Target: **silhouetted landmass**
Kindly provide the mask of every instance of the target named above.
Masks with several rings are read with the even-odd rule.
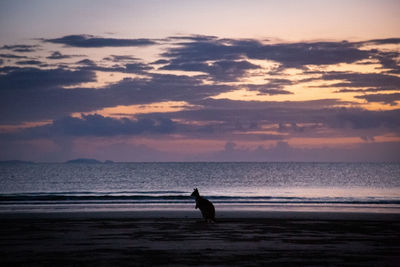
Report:
[[[35,164],[35,162],[30,161],[14,160],[7,160],[5,161],[0,161],[0,164]]]
[[[99,164],[99,163],[101,164],[102,162],[95,159],[81,158],[77,158],[79,159],[70,160],[65,163],[76,163],[93,164]]]
[[[115,163],[115,162],[111,160],[107,160],[103,162],[106,164],[111,164]]]

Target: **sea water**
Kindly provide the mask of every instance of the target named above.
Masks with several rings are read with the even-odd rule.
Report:
[[[48,212],[89,211],[121,211],[159,209],[194,210],[194,201],[189,195],[197,187],[201,195],[213,202],[217,210],[305,211],[375,212],[400,213],[400,163],[394,163],[120,163],[98,164],[65,163],[61,164],[49,163],[21,164],[0,164],[0,212]]]

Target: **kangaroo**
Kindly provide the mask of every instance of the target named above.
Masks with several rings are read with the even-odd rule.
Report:
[[[206,222],[215,222],[215,209],[212,203],[208,200],[200,196],[200,195],[197,188],[196,187],[191,195],[193,197],[195,197],[196,204],[195,209],[199,208],[202,214],[202,215]]]

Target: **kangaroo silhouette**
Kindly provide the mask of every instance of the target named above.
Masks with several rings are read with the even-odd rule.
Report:
[[[195,209],[199,208],[202,214],[202,215],[206,222],[215,222],[215,209],[213,204],[208,200],[200,196],[199,192],[197,188],[196,187],[191,195],[193,197],[195,197],[196,204]]]

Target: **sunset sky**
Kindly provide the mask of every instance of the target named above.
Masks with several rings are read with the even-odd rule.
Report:
[[[54,162],[78,158],[121,161],[400,161],[400,1],[375,0],[331,1],[88,1],[6,1],[0,1],[0,160],[26,160]]]

